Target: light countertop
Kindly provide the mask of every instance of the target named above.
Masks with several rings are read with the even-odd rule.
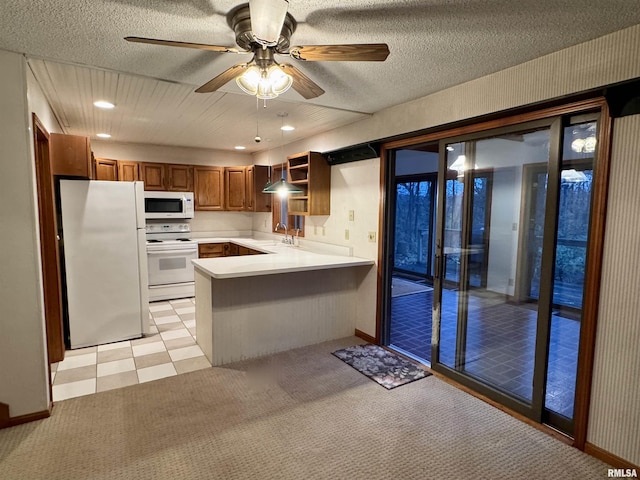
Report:
[[[200,243],[217,243],[230,242],[264,252],[264,254],[233,256],[192,260],[196,269],[215,279],[237,278],[316,270],[372,265],[374,261],[358,257],[315,252],[307,247],[297,247],[281,243],[274,240],[258,240],[250,238],[219,238],[195,238]]]

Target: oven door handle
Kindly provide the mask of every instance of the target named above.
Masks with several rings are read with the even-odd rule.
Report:
[[[163,250],[151,251],[147,251],[148,254],[153,255],[163,255],[170,254],[168,255],[179,254],[183,254],[191,255],[197,253],[197,250],[190,250],[186,249],[184,250]]]

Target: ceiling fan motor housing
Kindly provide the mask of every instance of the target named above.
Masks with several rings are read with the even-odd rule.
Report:
[[[235,36],[235,40],[238,46],[247,51],[256,51],[263,48],[255,39],[251,29],[251,22],[249,4],[247,3],[238,6],[231,10],[227,16],[227,24],[234,30]],[[290,45],[290,37],[296,31],[297,23],[293,16],[287,12],[278,41],[275,47],[271,47],[277,52],[286,52]]]

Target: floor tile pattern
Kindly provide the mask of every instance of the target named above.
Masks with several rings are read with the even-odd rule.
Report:
[[[471,294],[469,300],[469,309],[466,346],[466,356],[462,371],[471,376],[520,398],[531,399],[535,338],[536,306],[507,304],[488,297]],[[553,313],[551,325],[549,363],[547,376],[546,407],[569,418],[573,416],[573,408],[580,326],[579,321]],[[391,346],[424,360],[431,362],[431,324],[433,291],[392,298],[391,311]],[[457,291],[444,290],[441,315],[440,362],[451,367],[455,367],[455,351],[457,328],[457,307]]]
[[[176,300],[150,303],[151,334],[143,338],[67,351],[63,361],[52,365],[53,402],[136,384],[210,367],[211,366],[195,340],[195,299],[189,298]]]

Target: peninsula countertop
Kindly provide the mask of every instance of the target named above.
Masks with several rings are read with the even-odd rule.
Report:
[[[199,243],[208,242],[230,242],[264,252],[264,254],[232,256],[191,260],[195,268],[214,279],[223,279],[260,276],[276,274],[317,270],[373,265],[374,261],[359,257],[331,254],[314,251],[305,246],[300,247],[281,243],[274,240],[258,240],[250,238],[209,238],[205,239],[197,239]]]

